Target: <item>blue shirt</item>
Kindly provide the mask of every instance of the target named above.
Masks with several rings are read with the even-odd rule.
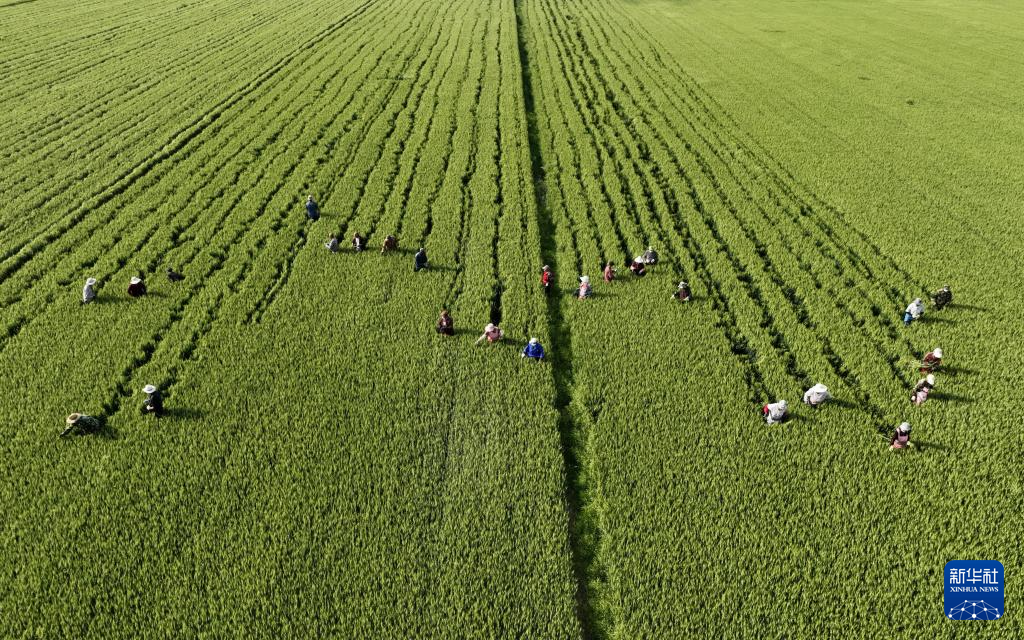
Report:
[[[544,357],[545,353],[543,347],[538,343],[529,343],[524,349],[522,353],[527,357],[531,358],[535,358],[539,359]]]
[[[308,201],[306,204],[307,214],[310,219],[315,220],[319,218],[319,213],[317,204],[313,201]]]

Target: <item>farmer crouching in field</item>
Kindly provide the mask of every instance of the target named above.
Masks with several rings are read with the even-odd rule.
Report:
[[[645,263],[642,256],[638,256],[630,263],[629,267],[630,271],[637,277],[643,277],[646,273]]]
[[[135,276],[130,279],[130,283],[127,290],[128,295],[132,297],[139,297],[147,295],[147,290],[141,277]]]
[[[910,442],[910,436],[911,428],[909,423],[903,422],[896,430],[890,440],[890,450],[895,450],[909,448],[913,448],[914,445]]]
[[[932,300],[934,306],[936,310],[941,310],[950,303],[951,303],[953,298],[949,284],[945,286],[933,293]]]
[[[926,402],[930,393],[934,387],[935,381],[935,376],[929,373],[926,377],[918,381],[911,394],[910,399],[913,404],[920,406]]]
[[[307,216],[310,221],[316,221],[320,218],[320,213],[318,205],[312,195],[308,195],[305,205]]]
[[[765,404],[762,409],[762,413],[768,425],[785,422],[788,418],[788,403],[784,400],[780,400],[775,403]]]
[[[920,298],[915,298],[908,306],[905,311],[903,318],[903,322],[905,326],[909,326],[912,321],[920,319],[924,312],[924,305]]]
[[[365,239],[357,232],[355,232],[351,241],[354,251],[358,253],[365,249]]]
[[[337,236],[333,233],[323,245],[332,253],[337,253],[339,250],[339,244]]]
[[[441,335],[452,336],[454,335],[454,327],[453,320],[447,309],[443,309],[440,314],[436,328],[436,332]]]
[[[388,252],[392,251],[397,250],[398,246],[398,242],[397,238],[393,235],[388,235],[385,239],[382,245],[381,253],[382,255]]]
[[[589,277],[585,275],[580,277],[580,284],[575,293],[576,299],[586,299],[592,296],[592,289]]]
[[[692,293],[690,287],[687,281],[681,281],[678,285],[677,290],[672,295],[673,298],[681,302],[690,302]]]
[[[831,399],[831,395],[825,384],[817,383],[806,391],[803,397],[803,402],[814,409]]]
[[[486,339],[488,344],[493,344],[500,341],[504,335],[502,330],[496,325],[492,323],[488,323],[485,327],[482,335],[476,340],[475,344],[479,344]]]
[[[659,258],[658,253],[654,250],[652,246],[649,246],[647,250],[640,257],[645,265],[653,265],[657,263]]]
[[[941,367],[943,355],[942,349],[937,346],[934,350],[926,354],[922,360],[922,361],[919,371],[922,375],[936,371]]]
[[[80,435],[97,432],[101,427],[101,423],[97,418],[83,414],[77,413],[73,413],[66,417],[66,427],[60,435],[62,437],[73,434]]]
[[[523,350],[521,354],[521,358],[528,358],[534,361],[539,361],[543,359],[545,355],[543,347],[540,344],[537,338],[531,338],[529,342]]]
[[[425,248],[421,247],[414,256],[414,273],[428,268],[428,257]]]
[[[143,387],[142,391],[146,394],[146,398],[141,408],[141,414],[151,414],[158,417],[162,415],[164,409],[162,395],[158,388],[150,384]]]
[[[96,297],[95,286],[97,283],[96,279],[91,277],[87,279],[83,288],[82,299],[82,304],[87,304],[93,301]]]

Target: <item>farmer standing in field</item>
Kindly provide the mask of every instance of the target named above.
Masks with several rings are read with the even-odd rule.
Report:
[[[890,440],[890,450],[897,450],[907,448],[913,448],[914,446],[910,441],[911,425],[907,422],[903,422],[898,427]]]
[[[545,355],[543,347],[540,344],[537,338],[531,338],[529,342],[523,350],[521,354],[521,358],[529,358],[535,362],[543,359]]]
[[[305,205],[307,216],[310,221],[316,221],[320,218],[320,213],[318,205],[311,194],[307,198]]]
[[[397,250],[398,246],[397,238],[393,235],[388,235],[385,239],[382,245],[381,253],[382,255],[390,251]]]
[[[951,302],[953,298],[949,284],[945,286],[933,293],[932,298],[933,306],[934,304],[936,310],[941,310]]]
[[[180,273],[175,271],[172,267],[168,266],[166,272],[166,277],[171,283],[175,283],[184,280],[184,275]]]
[[[681,302],[690,302],[692,293],[690,287],[687,281],[681,281],[678,285],[677,290],[672,295],[673,298]]]
[[[414,256],[414,273],[428,268],[428,257],[425,248],[421,247]]]
[[[482,335],[476,340],[475,344],[479,344],[486,339],[488,344],[493,344],[500,341],[504,335],[502,330],[496,325],[492,323],[488,323],[485,327]]]
[[[541,281],[545,296],[550,295],[553,277],[549,264],[542,267]]]
[[[77,413],[73,413],[66,417],[66,427],[60,435],[60,438],[70,434],[85,434],[97,432],[101,427],[101,423],[97,418],[83,414]]]
[[[603,273],[604,281],[608,283],[612,282],[615,276],[616,272],[612,262],[608,261],[605,266]]]
[[[924,305],[920,298],[915,298],[908,306],[905,311],[903,318],[903,322],[905,326],[909,326],[912,321],[920,319],[924,312]]]
[[[128,295],[132,297],[139,297],[147,295],[147,290],[141,276],[135,276],[130,279],[130,283],[127,290]]]
[[[158,388],[152,384],[148,384],[141,389],[147,396],[141,408],[141,414],[152,414],[158,418],[162,415],[164,409],[162,395]]]
[[[822,404],[831,399],[831,395],[825,384],[818,383],[808,389],[803,396],[803,402],[813,408],[817,408]]]
[[[775,403],[765,404],[762,408],[762,413],[768,425],[784,422],[789,417],[788,412],[788,403],[784,400],[780,400]]]
[[[943,353],[941,348],[937,347],[934,350],[926,354],[922,360],[919,370],[921,374],[931,373],[939,369],[942,363]]]
[[[911,402],[917,406],[924,404],[934,387],[935,381],[935,376],[929,373],[926,377],[918,381],[913,390],[910,397]]]
[[[649,265],[653,265],[657,263],[659,258],[658,253],[654,250],[652,246],[649,246],[647,250],[642,254],[641,258],[644,264]]]
[[[338,239],[336,234],[332,234],[324,244],[325,247],[332,253],[337,253],[339,250],[339,244]]]
[[[447,309],[442,309],[437,323],[436,330],[438,334],[449,336],[454,336],[454,329],[453,320]]]
[[[94,288],[97,283],[96,279],[91,277],[87,279],[83,288],[82,299],[82,304],[87,304],[93,301],[96,297],[96,293]]]

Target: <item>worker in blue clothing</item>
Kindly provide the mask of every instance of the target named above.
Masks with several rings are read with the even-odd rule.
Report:
[[[308,219],[312,221],[316,221],[320,218],[320,213],[318,205],[312,195],[308,195],[305,205]]]
[[[531,338],[529,342],[523,350],[521,356],[523,358],[529,358],[535,361],[538,361],[543,359],[545,355],[544,349],[540,344],[537,338]]]

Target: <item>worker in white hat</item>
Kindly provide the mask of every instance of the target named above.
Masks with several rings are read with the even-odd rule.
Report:
[[[910,397],[911,402],[918,406],[924,404],[934,387],[935,383],[935,376],[929,373],[926,377],[918,381],[913,390]]]
[[[535,361],[539,361],[543,359],[545,355],[544,349],[537,338],[531,338],[529,342],[523,350],[521,354],[521,358],[529,358]]]
[[[681,302],[689,302],[691,299],[692,293],[689,285],[687,281],[680,281],[675,292],[672,295],[673,298]]]
[[[493,323],[488,323],[485,327],[482,335],[477,339],[475,344],[478,344],[486,339],[488,344],[492,344],[500,341],[504,335],[502,330],[498,326]]]
[[[82,297],[82,304],[86,304],[92,302],[96,297],[95,286],[98,281],[94,278],[91,277],[87,279],[83,288]]]
[[[309,194],[305,206],[307,213],[307,218],[311,221],[316,221],[320,218],[320,213],[318,205],[314,199],[312,194]]]
[[[894,450],[908,448],[913,448],[914,445],[910,442],[911,425],[907,422],[902,422],[894,433],[890,441],[890,450]]]
[[[148,384],[143,387],[142,392],[146,394],[146,398],[140,411],[144,414],[152,414],[158,417],[162,414],[164,409],[162,395],[158,388],[152,384]]]
[[[585,299],[591,297],[592,293],[592,289],[589,276],[584,275],[580,277],[580,285],[575,292],[575,296],[579,299]]]
[[[659,258],[658,253],[654,250],[652,246],[649,246],[647,250],[643,253],[641,257],[642,261],[647,265],[652,265],[657,263]]]
[[[939,369],[942,363],[943,353],[941,348],[937,347],[934,350],[926,354],[922,360],[919,370],[921,374],[925,374],[933,372]]]
[[[807,390],[803,396],[803,402],[813,408],[816,408],[825,402],[831,399],[831,395],[827,387],[823,384],[817,383]]]
[[[924,306],[922,300],[919,298],[915,298],[908,306],[905,311],[903,318],[904,325],[906,326],[910,325],[912,321],[920,319],[924,312]]]
[[[140,276],[133,276],[130,280],[127,292],[130,297],[138,297],[145,296],[147,292],[144,282]]]
[[[784,422],[788,417],[788,405],[786,400],[780,400],[775,403],[768,403],[763,406],[762,412],[768,425]]]

